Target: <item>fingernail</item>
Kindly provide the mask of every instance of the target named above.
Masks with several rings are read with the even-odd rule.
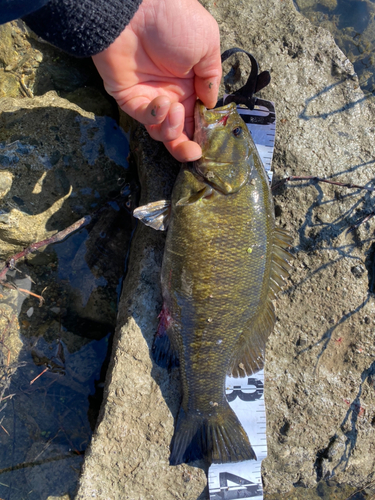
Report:
[[[191,162],[196,161],[201,158],[202,155],[197,155],[199,156],[195,156],[187,158],[183,161],[187,162]]]

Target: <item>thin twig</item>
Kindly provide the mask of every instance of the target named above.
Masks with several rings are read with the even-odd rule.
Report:
[[[362,224],[366,222],[372,218],[374,215],[375,217],[375,211],[372,212],[364,217],[364,218],[352,226],[348,229],[348,233],[349,233],[356,229]]]
[[[17,290],[35,297],[39,299],[40,303],[39,302],[39,307],[41,307],[45,301],[45,299],[40,295],[34,293],[26,289],[20,288],[17,287]]]
[[[309,180],[335,185],[342,187],[345,187],[355,189],[363,189],[371,192],[375,192],[375,188],[364,186],[360,186],[355,184],[349,183],[344,183],[333,181],[315,176],[289,176],[281,180],[273,186],[272,185],[272,190],[276,190],[279,187],[290,181]]]
[[[60,460],[64,460],[71,457],[75,456],[75,452],[69,452],[69,453],[58,455],[47,459],[30,462],[25,462],[11,466],[1,469],[0,470],[0,475],[5,473],[12,472],[16,470],[24,469],[30,467],[34,467],[38,465],[41,465],[49,463]],[[9,485],[5,485],[3,486],[7,486]]]
[[[87,225],[92,220],[92,216],[85,216],[77,221],[73,224],[67,228],[57,233],[53,236],[44,240],[32,244],[28,247],[22,251],[14,255],[6,261],[5,265],[0,272],[0,282],[4,282],[7,273],[9,269],[13,269],[15,262],[29,254],[34,252],[40,248],[54,243],[60,242],[73,232]]]
[[[292,181],[312,180],[318,182],[325,183],[342,187],[346,187],[352,189],[357,189],[366,190],[370,192],[375,192],[375,188],[370,187],[366,186],[360,186],[355,184],[349,183],[344,183],[333,181],[315,176],[289,176],[281,180],[273,186],[272,186],[271,190],[274,191],[278,188],[283,185],[287,182]],[[367,215],[360,221],[348,229],[348,232],[351,232],[362,224],[369,220],[375,215],[375,211],[374,211]]]
[[[4,433],[5,431],[7,435],[10,436],[9,432],[5,429],[3,425],[0,424],[0,426],[4,431]]]
[[[59,429],[53,438],[50,438],[45,445],[40,453],[34,458],[34,462],[38,460],[38,459],[47,449],[51,444],[53,440],[57,437],[60,432],[60,429]]]
[[[15,394],[10,394],[5,397],[4,397],[0,400],[3,401],[9,398],[11,398],[15,396],[17,394],[13,393]]]
[[[353,498],[356,494],[362,492],[360,491],[364,491],[367,488],[374,485],[375,483],[374,481],[371,481],[371,482],[353,492],[350,496],[345,499],[345,500],[349,500]],[[374,498],[374,496],[372,496],[370,500]]]
[[[40,377],[47,371],[50,369],[47,366],[44,370],[31,381],[30,380],[30,385],[31,385]]]

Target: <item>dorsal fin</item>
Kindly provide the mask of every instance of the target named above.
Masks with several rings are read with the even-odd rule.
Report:
[[[274,327],[276,317],[272,301],[285,283],[284,279],[289,275],[291,268],[289,261],[293,256],[285,249],[292,245],[292,238],[285,230],[279,229],[275,229],[271,264],[271,268],[268,295],[262,308],[253,320],[247,324],[240,336],[232,356],[228,371],[228,375],[235,377],[242,377],[255,373],[263,368],[266,342]]]

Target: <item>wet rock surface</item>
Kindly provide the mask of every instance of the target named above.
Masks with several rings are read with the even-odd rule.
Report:
[[[106,110],[104,114],[117,116],[116,107],[113,102],[106,97],[101,79],[96,70],[91,58],[75,58],[59,50],[36,36],[20,19],[0,26],[0,97],[28,97],[41,96],[50,91],[55,90],[62,98],[75,93],[94,92],[98,94],[95,100],[86,100],[89,106],[98,107],[99,101]]]
[[[276,302],[278,320],[267,346],[266,391],[268,457],[263,464],[265,498],[307,498],[306,487],[310,498],[345,498],[358,488],[370,487],[373,479],[375,435],[373,374],[375,370],[373,274],[373,223],[369,221],[349,230],[373,209],[373,193],[306,182],[285,185],[275,192],[277,223],[290,231],[293,236],[294,269],[286,288]],[[290,175],[310,175],[371,186],[374,154],[374,105],[365,99],[351,64],[335,44],[329,33],[312,25],[296,12],[291,2],[264,0],[256,3],[221,4],[211,1],[203,2],[219,22],[224,49],[239,46],[253,53],[263,69],[271,70],[272,83],[261,95],[276,102],[278,122],[274,163],[275,181]],[[121,299],[115,351],[98,428],[85,463],[77,498],[175,498],[207,498],[205,469],[185,465],[172,468],[168,466],[169,445],[179,396],[176,373],[167,374],[153,365],[150,350],[161,306],[158,279],[163,251],[163,236],[139,226],[132,250],[126,290]],[[143,189],[141,202],[155,201],[163,195],[165,180],[157,192],[150,190],[155,184],[152,167],[163,161],[169,172],[167,160],[158,145],[138,135],[136,147]],[[228,89],[245,77],[245,58],[226,81]],[[341,489],[340,482],[349,485]]]

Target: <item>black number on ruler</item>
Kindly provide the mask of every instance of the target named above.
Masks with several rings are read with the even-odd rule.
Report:
[[[255,386],[255,391],[251,393],[244,392],[241,390],[241,386],[233,386],[233,393],[227,394],[227,398],[228,402],[233,402],[238,396],[241,400],[249,402],[257,400],[261,398],[264,390],[264,386],[262,381],[254,378],[248,378],[248,386]]]
[[[221,472],[219,475],[220,486],[220,490],[215,490],[210,492],[210,500],[227,500],[256,497],[257,496],[262,495],[262,489],[260,485],[252,482],[248,480],[236,475],[228,472]],[[237,485],[239,486],[229,486],[228,481]]]

